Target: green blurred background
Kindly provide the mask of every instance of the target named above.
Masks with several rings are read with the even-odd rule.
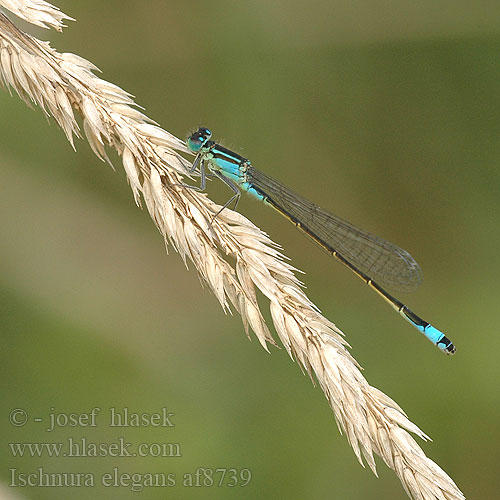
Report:
[[[422,445],[426,453],[447,471],[469,498],[494,499],[499,494],[499,330],[500,90],[500,6],[499,2],[431,1],[248,1],[60,1],[61,10],[77,19],[62,35],[30,28],[57,49],[85,56],[103,70],[103,77],[134,93],[147,114],[180,138],[199,125],[212,127],[216,139],[251,159],[254,164],[340,216],[408,249],[424,269],[425,280],[416,294],[399,297],[452,338],[459,352],[449,359],[421,337],[354,276],[313,245],[276,214],[245,196],[238,209],[280,242],[297,267],[304,270],[309,295],[346,334],[369,382],[393,397],[435,442]],[[2,463],[1,478],[8,484],[10,467],[29,473],[42,466],[47,472],[82,471],[99,475],[118,466],[121,472],[193,473],[197,467],[249,468],[254,478],[245,488],[151,488],[138,493],[126,488],[17,488],[14,497],[35,499],[98,498],[190,499],[194,498],[397,499],[406,497],[395,475],[379,460],[379,480],[359,466],[345,438],[340,436],[324,396],[280,349],[267,354],[254,338],[250,344],[237,316],[225,316],[214,298],[174,252],[165,255],[162,241],[146,212],[136,208],[121,167],[116,172],[98,161],[85,141],[78,141],[75,154],[54,122],[0,91],[0,308],[2,347],[0,358]],[[55,442],[85,436],[89,441],[180,442],[182,458],[12,458],[6,442]],[[99,428],[45,431],[43,423],[14,428],[7,421],[12,408],[25,408],[32,418],[55,412],[88,412],[95,406],[103,408]],[[125,406],[137,412],[152,412],[166,406],[174,415],[175,428],[113,429],[106,425],[108,408]],[[211,183],[208,191],[219,203],[227,200],[227,188]]]

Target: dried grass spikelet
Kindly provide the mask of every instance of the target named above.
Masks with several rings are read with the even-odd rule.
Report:
[[[53,28],[60,32],[65,27],[63,23],[63,19],[71,20],[75,20],[60,11],[60,9],[43,0],[1,0],[0,5],[2,5],[8,10],[28,22],[43,28]]]
[[[374,453],[396,472],[409,496],[415,499],[459,500],[465,498],[453,482],[439,466],[426,457],[409,432],[427,440],[427,436],[411,422],[396,403],[365,380],[358,365],[348,351],[341,331],[322,315],[304,293],[291,265],[287,263],[276,245],[262,231],[241,215],[228,209],[224,210],[211,225],[211,220],[220,208],[205,195],[178,185],[190,164],[178,152],[189,152],[183,142],[160,128],[135,108],[131,95],[120,88],[95,76],[95,66],[77,55],[56,53],[50,46],[20,31],[4,16],[0,14],[0,74],[5,86],[14,89],[25,102],[37,104],[60,125],[73,146],[73,136],[80,136],[80,129],[74,115],[75,110],[83,119],[83,131],[96,155],[103,160],[107,159],[105,146],[115,148],[122,157],[125,171],[137,205],[143,201],[166,242],[172,245],[186,262],[191,261],[226,311],[232,305],[241,315],[247,334],[250,327],[266,351],[268,343],[275,344],[261,313],[256,296],[257,288],[267,297],[276,332],[291,357],[296,359],[310,376],[317,379],[332,408],[341,432],[345,433],[360,463],[364,460],[376,474]],[[0,4],[35,24],[61,28],[64,14],[41,0],[27,1],[0,0]],[[235,259],[233,266],[226,259],[227,255]]]

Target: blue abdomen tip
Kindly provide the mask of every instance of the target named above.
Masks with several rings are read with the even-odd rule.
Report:
[[[436,328],[431,325],[429,325],[424,329],[424,333],[427,337],[430,340],[438,347],[447,354],[451,354],[455,353],[456,349],[453,343],[440,331]]]

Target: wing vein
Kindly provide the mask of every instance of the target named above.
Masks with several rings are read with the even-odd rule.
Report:
[[[293,218],[306,226],[310,232],[314,233],[318,239],[334,250],[365,274],[382,285],[392,289],[407,292],[412,291],[421,283],[422,273],[418,264],[407,251],[385,240],[354,226],[348,222],[322,209],[316,205],[298,195],[274,179],[250,166],[246,173],[247,181],[261,191],[279,207]]]

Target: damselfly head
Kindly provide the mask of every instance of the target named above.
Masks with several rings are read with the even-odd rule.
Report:
[[[189,149],[194,152],[199,152],[205,143],[210,139],[212,134],[210,130],[204,127],[200,127],[197,131],[193,133],[188,137],[187,142]]]

